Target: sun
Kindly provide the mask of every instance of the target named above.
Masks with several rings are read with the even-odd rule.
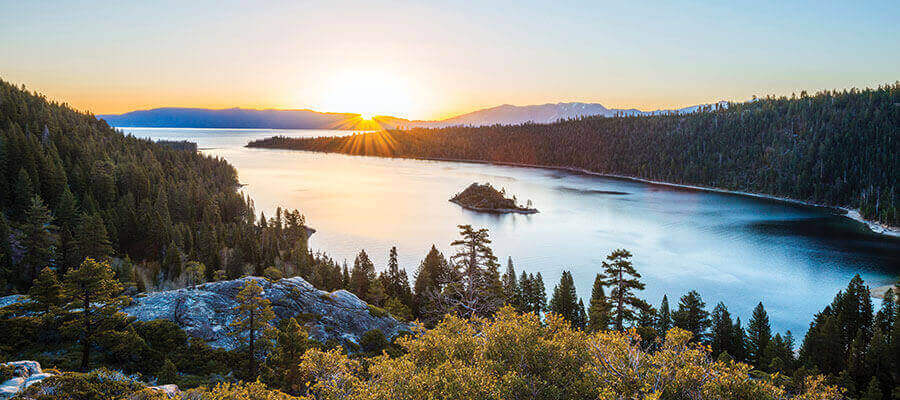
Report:
[[[331,112],[339,112],[360,114],[361,120],[370,121],[377,115],[396,116],[407,116],[412,106],[410,83],[400,75],[380,71],[360,69],[340,71],[323,82],[324,93],[328,93],[317,106],[319,110]]]

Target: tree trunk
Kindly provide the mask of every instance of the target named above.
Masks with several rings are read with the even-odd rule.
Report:
[[[90,303],[90,297],[86,295],[83,298],[83,311],[84,331],[82,335],[82,359],[80,369],[83,372],[87,372],[89,367],[90,349],[91,345],[90,341],[91,323],[90,312],[91,314]]]
[[[616,323],[617,327],[617,330],[622,331],[624,327],[623,324],[624,300],[622,280],[622,272],[621,267],[618,271],[618,282],[617,299],[617,319]]]

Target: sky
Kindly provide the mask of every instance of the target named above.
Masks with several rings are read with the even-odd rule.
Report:
[[[551,1],[274,1],[40,1],[0,0],[0,77],[97,115],[168,106],[220,108],[307,108],[322,111],[391,115],[416,119],[439,119],[499,104],[521,105],[576,101],[601,103],[608,107],[650,109],[675,108],[721,100],[746,100],[755,95],[789,95],[796,91],[875,86],[900,80],[900,27],[896,0],[840,2],[818,1]]]

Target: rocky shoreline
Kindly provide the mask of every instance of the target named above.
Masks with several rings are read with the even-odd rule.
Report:
[[[466,209],[473,211],[490,213],[501,214],[513,213],[524,214],[535,214],[539,212],[537,209],[531,208],[516,209],[508,208],[488,208],[466,205],[459,201],[454,199],[450,199],[449,201],[458,205]]]

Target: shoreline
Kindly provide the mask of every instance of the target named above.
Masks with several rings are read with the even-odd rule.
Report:
[[[539,212],[537,209],[502,209],[488,208],[478,207],[466,205],[454,199],[450,199],[449,201],[460,206],[465,209],[478,212],[482,212],[498,214],[517,213],[526,215],[535,214]]]
[[[381,157],[385,158],[403,158],[430,161],[446,161],[468,163],[486,164],[502,166],[522,167],[571,172],[580,174],[638,182],[653,185],[707,192],[746,196],[761,199],[772,200],[799,205],[825,209],[840,213],[842,216],[863,224],[873,233],[893,237],[900,237],[900,227],[886,226],[880,223],[863,219],[858,210],[845,207],[820,204],[788,198],[751,192],[715,188],[658,181],[630,176],[596,172],[581,168],[509,162],[459,159],[416,157]]]
[[[586,175],[637,182],[652,185],[706,192],[736,195],[776,201],[809,207],[825,209],[836,213],[866,226],[870,232],[891,237],[900,237],[900,227],[888,226],[875,221],[866,220],[860,215],[859,210],[846,207],[821,204],[789,198],[751,192],[673,183],[653,180],[624,175],[596,172],[581,168],[512,162],[446,158],[389,156],[361,155],[322,151],[261,146],[257,148],[307,152],[341,154],[347,156],[359,156],[396,159],[405,159],[429,161],[440,161],[531,168],[562,171]],[[248,143],[245,147],[250,147]]]

